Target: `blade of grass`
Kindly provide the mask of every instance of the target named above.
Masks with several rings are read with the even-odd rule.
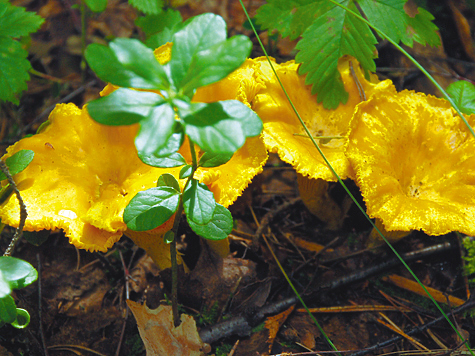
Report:
[[[313,137],[302,119],[278,76],[266,51],[261,41],[246,9],[242,1],[243,0],[239,0],[244,12],[263,51],[286,97],[299,120],[307,135],[316,148],[333,174],[358,208],[389,247],[416,281],[423,288],[425,292],[459,337],[466,345],[473,356],[475,356],[475,353],[469,348],[468,341],[464,339],[460,333],[450,320],[446,314],[411,269],[369,217],[334,169]],[[394,45],[414,63],[436,86],[441,91],[457,112],[467,126],[475,138],[475,133],[453,101],[443,89],[427,71],[408,53],[400,46],[389,38],[381,31],[375,28],[370,22],[333,0],[327,0],[344,9],[358,18],[372,28],[382,37],[386,39]],[[295,289],[294,290],[299,298],[300,297]]]

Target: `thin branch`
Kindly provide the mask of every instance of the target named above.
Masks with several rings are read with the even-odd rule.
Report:
[[[13,237],[9,245],[4,253],[4,256],[11,256],[12,253],[16,244],[19,240],[21,238],[24,225],[28,214],[27,213],[26,207],[18,189],[8,168],[5,162],[0,159],[0,167],[1,171],[5,174],[9,183],[16,195],[18,199],[20,207],[20,219],[18,228],[17,228]]]

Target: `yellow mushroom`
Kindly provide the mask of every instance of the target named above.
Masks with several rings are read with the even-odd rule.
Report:
[[[421,230],[430,235],[440,235],[455,231],[471,235],[475,234],[475,139],[447,101],[411,91],[403,91],[396,94],[380,93],[358,106],[350,126],[349,138],[346,150],[346,154],[356,173],[356,178],[367,207],[368,215],[373,218],[380,219],[386,230],[408,232],[412,230]],[[475,114],[466,117],[471,126],[475,125]]]
[[[121,126],[106,126],[98,124],[89,117],[86,108],[80,109],[73,104],[59,104],[50,115],[50,125],[36,135],[21,140],[7,150],[4,160],[23,148],[35,151],[35,158],[27,168],[15,177],[29,214],[25,227],[26,231],[36,231],[44,229],[62,229],[76,247],[92,251],[106,251],[125,233],[148,252],[160,268],[170,267],[169,248],[162,240],[163,234],[173,226],[173,218],[157,228],[146,232],[131,232],[123,221],[123,212],[130,200],[140,191],[154,187],[159,176],[164,173],[171,173],[178,179],[180,168],[156,168],[146,165],[138,158],[134,144],[134,139],[139,125]],[[206,184],[214,194],[217,202],[226,207],[233,203],[247,186],[255,175],[261,172],[267,157],[265,146],[258,138],[252,138],[224,165],[213,168],[199,168],[196,177]],[[259,86],[257,64],[247,60],[241,68],[220,82],[198,90],[194,101],[210,102],[227,99],[238,99],[249,105]],[[15,227],[19,222],[19,210],[16,196],[11,196],[0,208],[0,219],[5,223]],[[229,242],[225,239],[210,244],[222,256],[229,254]],[[157,57],[167,60],[172,46],[168,43],[161,51],[156,51]],[[181,154],[191,162],[188,144],[184,144],[180,150]],[[117,88],[108,84],[101,94],[105,96]]]
[[[264,124],[262,136],[267,149],[271,152],[278,153],[282,160],[292,165],[299,174],[299,187],[303,201],[312,213],[328,224],[328,228],[336,229],[340,227],[349,205],[341,208],[328,197],[328,184],[323,182],[305,182],[305,179],[331,181],[337,180],[306,134],[267,61],[261,57],[260,61],[266,87],[257,94],[252,107],[262,119]],[[311,87],[304,84],[306,78],[298,75],[298,64],[293,61],[281,64],[274,64],[276,72],[300,115],[338,175],[343,179],[355,177],[353,171],[344,153],[349,123],[357,104],[376,93],[385,92],[395,93],[395,89],[391,81],[387,80],[380,82],[374,74],[367,80],[355,59],[345,55],[339,62],[338,66],[345,89],[349,94],[349,100],[334,110],[325,109],[322,104],[317,102],[317,96],[311,94]],[[335,214],[328,214],[327,205],[330,204]]]

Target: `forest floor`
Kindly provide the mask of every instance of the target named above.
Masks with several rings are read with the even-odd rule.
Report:
[[[372,227],[355,206],[351,206],[338,231],[326,230],[324,224],[311,215],[300,200],[294,169],[272,154],[264,169],[230,209],[235,220],[235,228],[229,238],[232,254],[224,259],[217,256],[186,226],[181,226],[179,248],[190,271],[180,275],[179,298],[181,311],[194,316],[200,329],[217,324],[233,316],[243,316],[250,330],[237,327],[233,335],[211,341],[211,353],[218,355],[298,354],[303,352],[331,350],[318,328],[298,302],[290,300],[294,295],[276,262],[277,258],[299,292],[334,345],[346,355],[374,346],[367,354],[469,354],[445,320],[410,336],[404,333],[441,317],[440,313],[427,298],[417,293],[409,273],[399,262],[388,263],[396,257],[386,246],[368,250],[365,244]],[[30,311],[31,323],[26,329],[18,330],[8,325],[0,329],[0,356],[15,355],[146,355],[133,315],[127,311],[125,290],[129,290],[129,298],[153,308],[168,301],[171,272],[158,270],[147,256],[125,236],[107,253],[88,253],[69,244],[62,231],[52,231],[48,239],[40,247],[21,241],[13,255],[30,262],[40,273],[39,282],[15,293],[16,305]],[[54,104],[66,101],[80,106],[95,98],[105,85],[89,71],[83,76],[80,67],[80,15],[72,1],[46,0],[14,0],[14,4],[36,12],[45,18],[45,23],[33,37],[29,48],[32,67],[44,76],[33,76],[18,106],[2,104],[0,128],[0,153],[25,134],[32,134],[47,117]],[[452,319],[462,335],[475,344],[475,323],[468,313],[457,311],[457,307],[470,298],[470,288],[463,272],[462,248],[456,234],[430,237],[421,232],[415,232],[394,245],[400,254],[420,251],[408,263],[423,284],[440,294],[439,302],[446,312],[456,311]],[[475,80],[474,51],[464,39],[474,31],[475,13],[462,1],[434,1],[433,6],[445,47],[436,49],[417,47],[408,50],[445,86],[459,78]],[[107,38],[141,36],[133,22],[138,13],[124,1],[111,0],[103,13],[90,15],[87,21],[87,41]],[[408,89],[437,94],[422,74],[388,44],[383,41],[379,46],[378,75],[382,78],[391,78],[399,90]],[[262,55],[254,35],[243,27],[245,16],[237,0],[203,0],[189,2],[178,8],[185,18],[205,12],[216,12],[227,21],[230,34],[245,33],[255,42],[252,58]],[[293,59],[295,42],[285,39],[269,40],[264,32],[262,38],[279,62]],[[346,194],[337,183],[332,184],[331,195],[337,203],[342,204]],[[0,245],[2,251],[8,245],[13,231],[7,228],[2,234]],[[252,16],[264,0],[244,1]],[[264,224],[257,249],[251,247],[253,238],[260,224]],[[362,202],[358,187],[348,180],[349,189]],[[261,319],[255,318],[264,308],[272,311]],[[464,19],[468,27],[464,30],[454,24]],[[285,307],[279,306],[282,301],[289,301]],[[382,343],[400,336],[391,343]]]

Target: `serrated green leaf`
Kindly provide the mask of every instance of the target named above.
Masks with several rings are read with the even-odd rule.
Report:
[[[175,113],[173,108],[168,104],[162,104],[164,105],[157,106],[153,108],[149,116],[140,121],[140,129],[135,139],[135,143],[139,156],[148,156],[160,151],[167,146],[168,141],[174,133],[175,125],[179,125],[175,120]]]
[[[216,207],[212,219],[208,223],[204,225],[200,225],[194,222],[187,218],[188,223],[192,230],[198,235],[206,239],[213,240],[221,240],[226,238],[231,232],[233,228],[233,220],[230,211],[220,204],[216,204]]]
[[[172,9],[168,9],[156,15],[149,15],[140,17],[135,20],[135,24],[142,29],[147,37],[148,38],[153,35],[163,31],[167,28],[172,29],[183,21],[182,17],[179,11]]]
[[[230,154],[217,154],[205,152],[201,157],[199,161],[199,166],[202,167],[210,168],[219,166],[224,164],[229,161],[232,157],[234,155]]]
[[[185,132],[200,148],[206,152],[221,154],[232,154],[244,144],[246,138],[259,135],[262,129],[262,122],[258,116],[244,104],[236,100],[226,100],[207,104],[203,103],[191,103],[188,108],[179,109],[180,115],[184,123]]]
[[[171,60],[167,65],[170,69],[172,80],[175,88],[181,88],[183,80],[193,68],[190,68],[194,56],[198,53],[226,40],[226,24],[220,16],[208,13],[191,18],[185,22],[183,27],[173,35],[172,42],[174,43],[173,47]]]
[[[110,94],[92,101],[87,104],[87,109],[90,116],[99,123],[106,125],[114,125],[114,126],[134,124],[151,117],[154,114],[156,107],[164,103],[164,99],[156,93],[140,91],[124,88],[119,88]]]
[[[25,287],[37,280],[38,274],[36,270],[32,265],[25,261],[14,257],[6,256],[0,256],[0,271],[2,272],[3,278],[9,284],[11,289],[20,289]]]
[[[26,83],[30,78],[28,72],[31,67],[30,62],[26,59],[28,54],[27,51],[22,48],[19,42],[5,36],[0,36],[0,100],[11,102],[18,105],[19,101],[17,97],[18,94],[27,89]]]
[[[107,0],[85,0],[85,2],[87,6],[91,11],[96,12],[101,12],[105,10],[107,6]]]
[[[85,53],[85,57],[89,65],[99,78],[106,82],[122,87],[145,89],[165,89],[169,87],[168,78],[163,67],[159,64],[154,55],[152,50],[136,39],[118,38],[110,43],[110,47],[97,44],[92,44],[88,46]]]
[[[438,34],[438,29],[436,25],[432,22],[434,18],[431,13],[422,8],[418,8],[418,14],[414,18],[410,17],[407,22],[408,26],[406,30],[410,38],[424,46],[427,44],[431,46],[440,46],[441,42],[440,38]]]
[[[155,15],[160,13],[161,12],[164,5],[164,1],[162,0],[129,0],[130,5],[145,13],[146,14],[151,14]]]
[[[468,114],[475,114],[475,86],[467,81],[458,81],[453,83],[452,83],[447,87],[446,91],[463,113]]]
[[[434,44],[434,37],[436,43],[440,40],[436,32],[437,28],[432,22],[433,18],[432,15],[423,9],[419,8],[419,14],[412,18],[405,13],[404,6],[407,0],[359,0],[358,3],[369,21],[396,42],[401,42],[408,46],[412,47],[414,40],[424,45],[427,42]],[[410,24],[413,31],[407,30]]]
[[[15,321],[17,314],[16,306],[13,298],[9,295],[8,296],[1,298],[0,299],[0,321],[2,321],[6,323],[12,323]]]
[[[183,192],[183,206],[187,219],[201,225],[207,224],[212,219],[216,204],[213,194],[204,183],[199,183],[196,179],[192,179]]]
[[[344,88],[340,74],[337,69],[338,59],[346,54],[354,56],[360,63],[365,70],[375,71],[375,65],[373,59],[376,55],[375,38],[367,25],[340,7],[334,7],[320,16],[319,16],[304,33],[301,40],[296,47],[299,51],[296,57],[296,62],[302,63],[298,73],[307,75],[305,83],[312,84],[312,94],[318,93],[317,98],[318,102],[323,102],[324,107],[328,109],[335,109],[341,102],[346,103],[348,95]],[[348,0],[339,2],[357,12],[355,5]]]
[[[34,151],[30,150],[20,150],[14,154],[10,157],[6,159],[5,163],[9,169],[10,174],[13,176],[21,172],[30,164],[34,157]],[[0,171],[0,181],[4,180],[7,178],[4,173]]]
[[[224,78],[239,67],[249,55],[252,48],[252,43],[247,36],[239,35],[217,44],[205,50],[197,52],[193,57],[185,77],[181,81],[180,86],[187,95],[191,98],[196,88],[214,83]]]
[[[11,323],[12,326],[18,329],[22,329],[28,326],[30,322],[30,316],[28,312],[24,309],[20,308],[16,308],[17,315],[15,321]]]
[[[16,38],[18,37],[25,36],[36,31],[44,21],[44,19],[34,13],[25,11],[25,8],[14,6],[7,2],[0,2],[0,36],[8,36]]]
[[[166,186],[166,187],[170,187],[174,189],[178,192],[182,192],[181,191],[178,180],[171,174],[167,173],[165,173],[160,176],[157,182],[157,187]]]
[[[313,0],[300,0],[296,1],[282,0],[267,0],[269,1],[258,9],[255,16],[257,24],[263,29],[267,29],[271,31],[277,30],[285,39],[288,35],[292,41],[297,38],[311,25],[315,18],[319,16],[319,12],[325,11],[325,8],[334,6],[327,2],[316,2]]]
[[[167,156],[159,157],[153,155],[143,156],[139,156],[143,163],[154,167],[163,168],[172,168],[181,166],[187,163],[186,161],[180,153],[174,153]]]
[[[175,190],[174,188],[161,186],[161,187],[153,188],[140,192],[133,198],[131,200],[125,209],[124,212],[123,218],[128,228],[134,231],[144,231],[151,230],[165,223],[176,211],[178,207],[180,193]]]
[[[183,167],[182,168],[179,173],[179,178],[182,179],[188,178],[191,175],[192,171],[192,165],[188,164]]]

